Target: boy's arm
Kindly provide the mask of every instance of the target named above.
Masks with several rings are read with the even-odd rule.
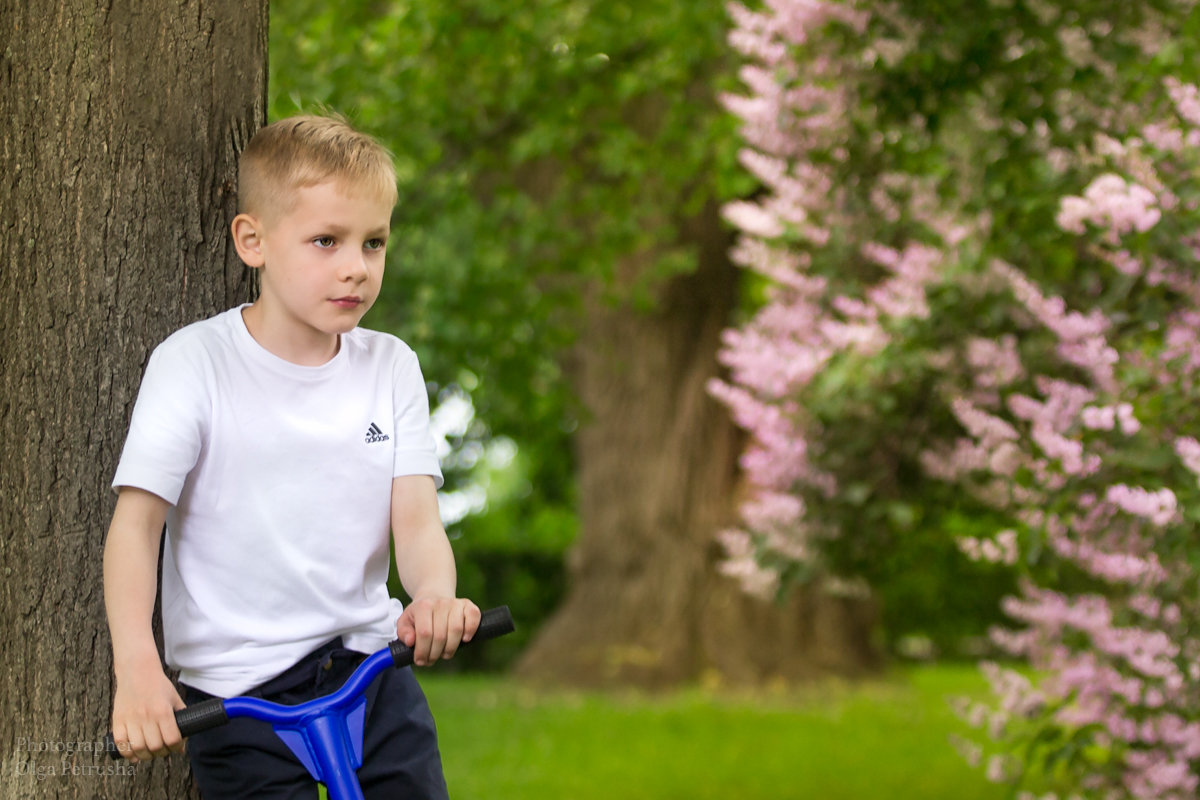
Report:
[[[185,704],[163,671],[154,639],[151,620],[157,588],[157,566],[163,526],[169,506],[167,501],[147,491],[122,486],[105,543],[103,565],[105,602],[113,648],[113,660],[116,679],[112,727],[114,738],[121,752],[135,762],[183,750],[183,743],[172,712]]]
[[[425,474],[395,477],[392,484],[391,517],[398,573],[403,587],[412,599],[397,622],[397,637],[414,650],[414,663],[420,666],[428,665],[441,658],[451,658],[462,641],[468,641],[474,634],[480,621],[480,611],[471,601],[456,597],[456,572],[454,556],[439,516],[436,488],[432,477]]]

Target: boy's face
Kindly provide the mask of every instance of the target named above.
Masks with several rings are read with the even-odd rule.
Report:
[[[274,336],[285,337],[295,342],[322,343],[354,328],[377,298],[382,280],[392,207],[386,201],[358,192],[333,179],[322,183],[294,190],[291,208],[253,220],[256,240],[247,248],[239,247],[239,253],[249,266],[262,268],[260,296],[258,302]]]

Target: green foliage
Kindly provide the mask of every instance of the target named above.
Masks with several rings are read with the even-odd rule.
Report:
[[[466,650],[455,660],[457,667],[496,670],[509,665],[529,641],[541,621],[560,605],[566,590],[565,554],[577,531],[578,519],[571,510],[545,504],[526,510],[521,502],[529,493],[529,483],[521,477],[510,490],[497,492],[489,503],[488,513],[467,517],[455,529],[452,540],[459,572],[459,591],[483,607],[505,604],[509,606],[518,624],[516,632],[482,648]],[[508,473],[522,476],[528,473],[523,465],[516,465]]]
[[[487,510],[454,526],[464,592],[512,604],[521,618],[539,620],[562,587],[560,559],[575,530],[570,436],[581,420],[566,373],[587,286],[600,284],[611,301],[651,306],[661,281],[692,268],[694,255],[676,238],[680,218],[715,200],[750,194],[754,183],[736,164],[736,124],[715,106],[717,91],[733,87],[724,2],[545,0],[516,4],[492,0],[351,0],[333,5],[315,0],[279,0],[272,4],[270,117],[323,107],[336,109],[386,142],[396,155],[400,183],[383,296],[366,324],[393,330],[418,350],[433,395],[454,386],[469,392],[478,420],[456,445],[509,436],[521,452],[518,486],[490,490]],[[919,40],[895,63],[880,59],[867,70],[841,185],[866,210],[873,178],[886,171],[925,175],[941,197],[971,216],[991,215],[990,240],[961,256],[960,270],[972,271],[1000,252],[1038,277],[1071,277],[1075,295],[1096,291],[1071,242],[1053,229],[1056,197],[1080,187],[1083,176],[1046,170],[1034,132],[1045,117],[1057,147],[1087,138],[1086,128],[1061,139],[1049,102],[1058,92],[1101,96],[1109,77],[1069,62],[1055,33],[1064,19],[1123,26],[1166,4],[1048,3],[1062,18],[1041,20],[1025,2],[911,1],[896,6],[903,15],[920,20]],[[890,638],[923,632],[944,646],[990,623],[994,597],[1008,590],[1012,577],[965,566],[955,551],[937,545],[938,530],[982,536],[992,523],[986,513],[947,491],[914,483],[917,466],[899,444],[953,427],[929,402],[934,379],[913,355],[958,341],[965,322],[995,333],[1007,324],[1001,309],[946,286],[930,320],[872,362],[838,364],[807,399],[828,436],[826,451],[855,487],[828,512],[870,535],[830,557],[867,575],[880,594]],[[1121,91],[1136,92],[1194,60],[1195,48],[1173,46],[1120,75]],[[832,280],[846,282],[870,268],[849,244],[825,262]],[[885,243],[930,237],[918,224],[906,220],[876,237]],[[465,464],[447,469],[449,489],[480,480],[483,466]],[[614,269],[629,253],[654,252],[640,275],[617,277]],[[1020,123],[981,137],[980,116],[999,114]],[[903,32],[881,15],[871,35],[901,37]],[[869,143],[885,129],[903,133],[879,146]],[[1180,41],[1195,41],[1195,19],[1180,32]],[[750,304],[764,295],[758,284],[747,293]]]
[[[467,438],[509,437],[525,457],[525,490],[484,512],[492,521],[467,520],[455,531],[463,555],[478,549],[475,536],[520,539],[554,521],[556,532],[575,506],[570,438],[580,418],[563,365],[571,360],[586,287],[600,285],[612,301],[650,306],[662,280],[694,268],[694,253],[678,243],[677,224],[706,204],[749,185],[736,168],[734,124],[716,107],[715,94],[726,66],[724,2],[545,0],[515,4],[492,0],[350,0],[336,4],[305,0],[281,0],[272,4],[270,118],[328,106],[386,142],[397,158],[400,198],[393,221],[383,296],[365,323],[394,331],[417,349],[433,394],[453,386],[468,391],[478,418]],[[616,277],[615,268],[628,254],[654,252],[639,275]],[[448,489],[477,479],[469,467],[447,469]],[[557,533],[553,545],[530,543],[530,559],[563,552]]]
[[[965,495],[959,487],[928,481],[913,444],[931,441],[954,423],[936,399],[941,374],[927,362],[926,353],[914,339],[903,339],[872,358],[844,357],[834,362],[804,396],[804,408],[822,432],[813,460],[840,477],[839,490],[830,498],[819,492],[806,493],[807,516],[843,525],[842,533],[822,541],[822,559],[835,574],[857,576],[871,587],[879,604],[885,645],[893,651],[906,636],[928,638],[941,655],[960,655],[992,625],[1003,621],[998,599],[1015,591],[1015,576],[1009,568],[969,561],[955,546],[959,536],[992,536],[1005,522],[989,508]]]
[[[608,276],[621,256],[673,240],[673,215],[713,199],[720,163],[731,165],[732,123],[717,111],[710,86],[723,57],[724,15],[721,3],[595,3],[548,0],[516,6],[491,0],[464,2],[350,2],[337,5],[294,0],[273,6],[271,112],[275,117],[320,105],[335,108],[384,140],[396,154],[401,183],[382,319],[428,349],[429,373],[440,386],[458,382],[458,371],[468,369],[480,384],[471,394],[478,411],[499,433],[543,427],[547,417],[528,404],[552,396],[547,411],[564,412],[557,356],[571,340],[583,277]],[[667,247],[657,268],[666,273],[690,268],[690,261]]]

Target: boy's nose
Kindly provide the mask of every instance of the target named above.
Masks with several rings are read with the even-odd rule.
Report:
[[[342,267],[343,278],[360,282],[366,280],[369,275],[369,269],[366,257],[363,254],[349,255]]]

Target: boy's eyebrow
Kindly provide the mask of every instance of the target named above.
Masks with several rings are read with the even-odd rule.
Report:
[[[330,234],[341,236],[347,233],[350,229],[345,226],[334,224],[319,225],[319,227]],[[366,235],[371,238],[386,238],[390,232],[390,225],[384,225],[369,230]]]

